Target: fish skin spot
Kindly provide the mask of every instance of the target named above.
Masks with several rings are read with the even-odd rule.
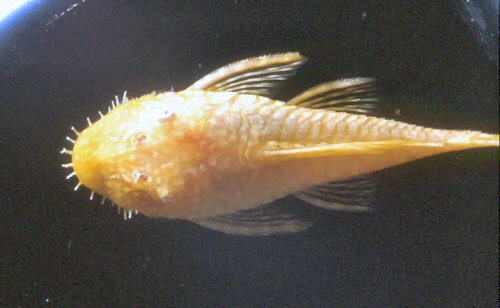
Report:
[[[348,133],[350,137],[357,136],[358,128],[360,126],[356,125],[349,125],[348,129]]]
[[[162,187],[158,187],[156,193],[157,193],[157,197],[156,198],[164,205],[173,205],[175,204],[177,200],[176,200],[171,192],[164,186]]]
[[[174,162],[165,162],[167,163],[162,163],[161,166],[161,168],[166,169],[171,168],[176,165],[175,164]]]
[[[269,105],[261,107],[259,111],[260,111],[259,114],[263,116],[268,116],[274,112],[274,111],[277,107],[273,105]]]
[[[217,123],[217,118],[213,117],[209,120],[209,124],[212,126],[215,126]]]
[[[274,120],[278,120],[282,118],[289,112],[290,108],[283,107],[282,109],[277,109],[279,110],[275,111],[273,115],[272,114],[272,119]]]
[[[314,140],[318,138],[321,126],[320,128],[320,122],[317,121],[312,123],[311,129],[309,134],[310,138]]]
[[[316,114],[311,118],[311,122],[315,123],[316,122],[323,118],[324,114],[320,112],[316,112]]]

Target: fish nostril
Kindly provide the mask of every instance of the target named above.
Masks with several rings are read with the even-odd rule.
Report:
[[[132,178],[135,184],[136,183],[143,182],[148,180],[149,178],[148,173],[143,170],[134,170],[132,173]]]
[[[165,110],[164,114],[159,118],[159,121],[163,123],[168,121],[172,119],[173,119],[174,115],[175,116],[174,112],[173,112],[169,110]]]

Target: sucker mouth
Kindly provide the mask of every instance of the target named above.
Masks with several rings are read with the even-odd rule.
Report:
[[[133,215],[138,215],[138,210],[129,210],[122,208],[116,204],[111,200],[109,200],[112,206],[116,206],[119,215],[123,213],[124,220],[132,219]],[[118,97],[119,96],[115,96],[115,100],[112,100],[110,106],[108,106],[108,112],[114,109],[120,105],[125,103],[129,100],[126,95],[127,93],[125,90],[121,102]],[[72,160],[73,152],[73,147],[76,142],[72,137],[66,136],[65,140],[72,144],[69,149],[65,147],[60,151],[60,154],[65,155],[69,155]],[[71,162],[61,164],[62,168],[69,169],[71,172],[65,177],[67,181],[68,180],[76,176],[76,172],[74,170],[74,166],[72,161]],[[76,140],[77,139],[80,133],[75,127],[71,126],[71,129],[76,136]],[[74,186],[73,190],[76,191],[83,185],[78,179],[78,183]],[[90,194],[89,199],[92,200],[97,193],[90,188]],[[86,118],[88,125],[89,126],[93,125],[89,117]],[[107,199],[103,195],[100,204],[104,204]],[[105,115],[100,111],[97,112],[101,118]]]

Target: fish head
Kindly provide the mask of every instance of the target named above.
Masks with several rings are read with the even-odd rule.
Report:
[[[147,203],[144,199],[158,193],[154,191],[154,187],[151,182],[151,176],[160,155],[166,160],[175,153],[158,153],[158,148],[174,148],[167,146],[169,142],[175,139],[173,135],[176,118],[168,101],[162,100],[153,95],[148,95],[128,102],[113,109],[79,134],[72,151],[72,165],[76,176],[81,184],[111,200],[125,208],[131,208],[137,204]]]

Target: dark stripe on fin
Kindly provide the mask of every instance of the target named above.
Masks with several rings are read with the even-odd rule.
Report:
[[[374,182],[365,176],[359,176],[342,181],[338,181],[316,186],[294,193],[294,196],[304,201],[319,207],[332,210],[347,211],[363,211],[372,210],[369,206],[375,200],[376,186]]]
[[[197,224],[213,230],[229,234],[251,236],[263,236],[281,233],[293,233],[303,231],[312,226],[312,222],[305,221],[298,218],[291,214],[285,213],[279,213],[268,211],[264,206],[250,210],[242,211],[235,213],[200,219],[190,220]]]
[[[373,111],[377,102],[376,93],[376,83],[374,78],[348,78],[326,83],[313,87],[300,94],[286,103],[287,105],[291,105],[314,109],[324,109],[339,112],[345,112],[359,114],[367,114]]]
[[[307,59],[296,52],[262,56],[238,61],[218,69],[210,73],[189,87],[188,90],[223,91],[266,96],[270,95],[272,91],[282,84],[289,77],[293,75],[296,71]]]

